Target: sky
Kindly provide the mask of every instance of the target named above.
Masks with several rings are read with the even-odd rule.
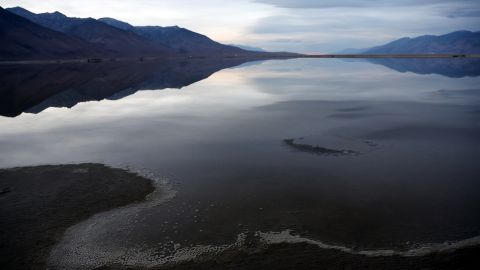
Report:
[[[273,0],[108,0],[0,0],[0,6],[5,7],[21,6],[35,13],[59,11],[71,17],[90,17],[94,18],[111,17],[136,25],[155,25],[166,26],[177,25],[204,34],[217,41],[228,44],[238,44],[258,47],[272,51],[289,51],[307,53],[321,53],[336,52],[348,48],[366,48],[385,43],[406,36],[413,37],[426,34],[443,34],[459,30],[480,31],[480,0],[460,0],[454,1],[438,0]]]

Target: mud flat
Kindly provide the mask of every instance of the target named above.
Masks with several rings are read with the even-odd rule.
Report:
[[[111,168],[100,164],[80,164],[76,165],[56,165],[0,169],[0,244],[0,269],[45,269],[47,259],[51,249],[62,236],[67,228],[97,213],[144,200],[154,189],[152,182],[148,179],[122,169]]]

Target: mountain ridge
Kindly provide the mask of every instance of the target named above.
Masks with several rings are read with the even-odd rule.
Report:
[[[275,53],[249,51],[233,46],[220,43],[213,40],[206,36],[178,26],[133,26],[128,23],[112,18],[82,18],[70,17],[57,11],[49,13],[35,13],[20,7],[2,9],[1,19],[4,24],[2,28],[0,55],[0,60],[16,60],[72,58],[93,57],[107,58],[116,57],[152,57],[163,56],[204,57],[208,56],[223,57],[237,57],[258,55],[271,56]],[[21,21],[33,28],[40,33],[50,32],[51,39],[47,42],[35,37],[34,31],[26,31],[20,29]],[[42,53],[36,47],[41,45],[45,48],[49,48],[49,53]],[[71,49],[61,47],[66,44],[66,40],[70,40]],[[13,21],[17,21],[17,27],[6,27]],[[15,48],[14,44],[24,44],[26,45]],[[13,37],[16,39],[10,41],[6,39]],[[52,33],[56,33],[53,39]],[[55,44],[54,39],[59,40]]]
[[[112,18],[105,17],[98,20],[117,28],[137,34],[156,44],[162,44],[173,49],[178,53],[182,54],[213,53],[213,52],[222,54],[227,53],[244,53],[247,51],[240,48],[228,45],[222,44],[211,39],[206,36],[178,26],[169,26],[165,27],[159,26],[134,26],[128,23]]]
[[[6,9],[8,11],[25,18],[44,27],[69,35],[77,37],[92,43],[98,44],[115,55],[125,55],[127,56],[139,54],[154,55],[172,53],[170,49],[160,45],[151,43],[147,40],[133,33],[112,26],[92,18],[81,18],[69,17],[59,12],[47,13],[34,13],[20,7]]]
[[[161,49],[165,53],[191,54],[195,55],[212,53],[221,54],[240,54],[248,51],[232,46],[222,44],[211,39],[206,36],[178,26],[134,26],[128,23],[118,20],[114,18],[104,17],[97,20],[92,18],[81,18],[69,17],[57,11],[52,13],[34,13],[20,7],[6,9],[9,11],[24,17],[34,22],[50,29],[79,37],[87,41],[101,44],[110,49],[116,50],[125,54],[125,46],[129,47],[144,48],[143,53],[151,51],[155,52],[152,48]],[[88,35],[99,28],[103,30],[97,35]],[[106,40],[100,39],[108,33],[110,37]]]
[[[20,58],[36,59],[47,58],[54,58],[99,56],[107,53],[102,48],[76,37],[71,36],[36,24],[27,19],[12,13],[0,7],[0,59],[5,60],[14,60]]]
[[[385,44],[363,49],[346,49],[340,52],[346,54],[352,52],[359,54],[473,54],[480,53],[480,31],[474,31],[460,30],[441,35],[424,35],[412,38],[410,37],[403,37]]]

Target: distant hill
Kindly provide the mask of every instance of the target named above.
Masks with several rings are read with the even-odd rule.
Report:
[[[405,37],[386,44],[366,49],[350,49],[342,51],[342,53],[375,54],[443,54],[441,53],[450,54],[473,54],[480,53],[480,32],[462,31],[458,31],[447,34],[438,36],[430,35],[426,35],[413,38]]]
[[[34,59],[51,58],[77,57],[98,56],[106,52],[102,48],[76,37],[68,35],[43,27],[24,18],[7,11],[0,7],[0,59],[5,60],[12,60],[22,58]]]

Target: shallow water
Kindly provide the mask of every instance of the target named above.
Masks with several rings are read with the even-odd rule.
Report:
[[[144,264],[162,262],[163,256],[185,247],[224,247],[239,241],[239,235],[257,232],[281,232],[287,230],[306,238],[355,250],[395,249],[406,250],[427,244],[462,240],[480,235],[480,93],[478,72],[471,64],[450,60],[434,65],[416,60],[382,63],[320,59],[294,59],[244,63],[232,60],[219,63],[200,61],[163,64],[141,63],[126,66],[105,63],[100,65],[1,68],[1,113],[9,117],[0,117],[0,167],[78,162],[98,162],[144,168],[168,180],[177,194],[167,202],[146,204],[113,212],[71,230],[76,235],[63,241],[71,250],[57,250],[59,256],[76,256],[79,264],[85,264],[81,247],[91,253],[88,261],[110,262],[126,256],[123,261],[133,265],[141,256]],[[330,154],[324,151],[304,151],[313,148],[356,154]],[[284,141],[289,139],[312,148],[295,146]],[[100,249],[93,252],[88,247],[93,242]],[[124,253],[136,247],[136,255]]]

